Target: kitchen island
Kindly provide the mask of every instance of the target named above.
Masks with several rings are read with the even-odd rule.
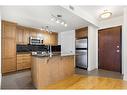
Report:
[[[73,75],[74,73],[74,64],[75,60],[74,62],[75,56],[73,55],[63,56],[62,57],[60,53],[56,53],[58,54],[53,54],[52,57],[47,56],[43,56],[37,55],[32,56],[32,64],[31,66],[32,78],[34,86],[38,89],[42,89],[46,87],[51,84],[53,84],[61,80],[68,78],[68,77]]]

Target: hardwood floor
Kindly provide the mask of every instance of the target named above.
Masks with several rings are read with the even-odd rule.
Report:
[[[78,90],[83,89],[127,89],[127,81],[124,81],[119,79],[107,78],[103,77],[91,76],[77,75],[73,75],[73,76],[66,79],[55,84],[51,85],[50,85],[44,89],[75,89],[73,90],[80,89]]]

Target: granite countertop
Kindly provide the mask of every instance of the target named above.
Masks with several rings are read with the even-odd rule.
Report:
[[[15,52],[18,54],[31,54],[31,52]]]
[[[35,54],[37,55],[33,55],[31,56],[40,57],[49,57],[50,55],[49,54],[45,55],[41,54]],[[52,56],[61,56],[61,53],[59,52],[54,52],[53,51]]]

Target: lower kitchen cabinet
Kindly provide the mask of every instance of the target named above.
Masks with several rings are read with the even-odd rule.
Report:
[[[16,58],[14,57],[10,58],[2,58],[2,67],[1,70],[2,68],[2,73],[6,73],[16,71]]]
[[[31,54],[17,54],[17,70],[28,69],[26,68],[31,68]]]
[[[52,58],[48,57],[41,57],[33,56],[32,59],[32,67],[31,69],[32,73],[32,77],[33,83],[37,89],[41,89],[44,88],[50,84],[53,84],[68,77],[73,75],[74,73],[74,56],[60,57],[62,56],[53,56]]]

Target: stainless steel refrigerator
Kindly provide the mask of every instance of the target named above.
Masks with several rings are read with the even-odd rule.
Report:
[[[83,69],[87,69],[88,65],[87,66],[88,62],[88,39],[86,38],[84,39],[80,39],[76,40],[76,67],[83,68]]]

